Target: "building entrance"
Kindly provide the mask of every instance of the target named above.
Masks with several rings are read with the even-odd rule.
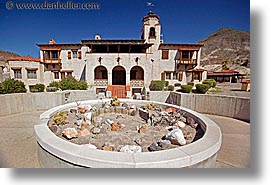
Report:
[[[126,86],[126,72],[124,68],[120,66],[117,66],[113,68],[112,73],[112,85],[121,85]]]

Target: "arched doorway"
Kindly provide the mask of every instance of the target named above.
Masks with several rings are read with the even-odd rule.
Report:
[[[144,72],[143,68],[140,67],[140,66],[136,66],[132,68],[130,72],[130,80],[144,80]]]
[[[117,66],[113,68],[112,73],[112,85],[121,85],[125,86],[126,84],[126,71],[123,67],[119,66]]]

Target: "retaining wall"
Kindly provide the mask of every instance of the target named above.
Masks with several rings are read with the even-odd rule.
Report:
[[[96,94],[92,91],[83,91],[78,90],[74,91],[68,91],[56,92],[50,93],[52,92],[36,93],[26,93],[12,94],[0,95],[0,116],[3,116],[13,114],[19,114],[17,113],[36,111],[49,109],[56,106],[64,104],[68,102],[78,101],[83,100],[87,100],[96,99]]]
[[[250,98],[248,97],[224,96],[226,95],[213,95],[191,94],[187,94],[175,92],[168,93],[164,91],[165,92],[151,92],[150,97],[152,101],[164,102],[178,105],[193,110],[197,112],[216,115],[234,118],[248,122],[250,122]]]
[[[244,97],[239,97],[219,95],[211,95],[189,94],[174,92],[162,91],[164,92],[156,92],[152,91],[150,94],[150,100],[158,102],[162,102],[171,103],[202,113],[211,114],[229,117],[245,121],[250,122],[250,98]],[[0,95],[0,116],[19,113],[26,112],[36,111],[49,109],[56,106],[64,104],[67,102],[71,102],[83,100],[91,100],[96,99],[96,95],[94,91],[77,91],[66,91],[51,93],[30,93],[14,94]],[[69,97],[66,99],[66,94],[70,93]]]

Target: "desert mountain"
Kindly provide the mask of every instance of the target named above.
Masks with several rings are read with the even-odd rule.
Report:
[[[199,42],[204,44],[204,47],[202,48],[201,61],[201,65],[207,69],[211,71],[217,71],[221,70],[221,66],[226,60],[229,68],[243,73],[245,71],[249,73],[250,69],[250,32],[241,31],[227,28],[223,28],[211,34]]]
[[[2,50],[0,50],[0,61],[7,62],[8,57],[9,58],[18,57],[21,56],[15,53]]]

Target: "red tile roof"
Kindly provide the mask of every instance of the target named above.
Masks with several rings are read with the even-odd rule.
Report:
[[[203,72],[208,70],[206,70],[201,68],[198,68],[194,69],[188,70],[188,72]]]
[[[219,72],[223,73],[239,73],[237,71],[231,70],[223,70]]]
[[[27,61],[36,62],[40,62],[42,61],[38,58],[34,58],[30,56],[23,56],[19,57],[9,58],[8,61]]]

